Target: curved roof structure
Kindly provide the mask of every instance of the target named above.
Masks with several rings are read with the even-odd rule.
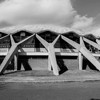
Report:
[[[77,33],[79,35],[83,35],[83,33],[81,31],[69,28],[65,27],[58,26],[52,25],[46,25],[48,24],[44,25],[36,24],[38,25],[29,25],[21,26],[23,25],[9,27],[0,29],[0,32],[4,32],[5,33],[10,34],[23,30],[31,32],[35,32],[38,33],[38,32],[47,30],[55,32],[59,34],[70,32],[70,31],[73,32]]]

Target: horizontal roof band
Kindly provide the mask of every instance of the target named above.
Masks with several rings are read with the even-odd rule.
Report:
[[[89,33],[85,33],[76,29],[74,29],[66,27],[59,26],[55,25],[41,24],[37,24],[33,25],[21,25],[13,26],[5,28],[1,28],[0,31],[1,32],[2,32],[6,34],[12,34],[22,31],[26,31],[32,33],[41,33],[45,31],[48,31],[53,32],[57,34],[66,34],[70,32],[73,32],[80,36],[86,36],[91,34]],[[100,36],[95,36],[93,33],[92,36],[93,34],[95,38],[99,38]]]
[[[28,25],[24,26],[20,25],[21,26],[14,26],[0,29],[0,32],[3,32],[9,34],[15,33],[19,31],[24,30],[29,32],[33,32],[37,33],[43,31],[48,31],[46,30],[53,32],[58,33],[56,34],[61,34],[66,33],[72,31],[70,32],[74,32],[80,35],[83,35],[81,31],[73,29],[72,29],[65,27],[58,26],[52,25]]]

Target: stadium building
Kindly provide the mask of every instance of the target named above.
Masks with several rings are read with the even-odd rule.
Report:
[[[26,70],[44,70],[53,71],[54,76],[55,75],[58,75],[63,73],[68,70],[91,70],[89,69],[96,70],[100,70],[100,64],[99,60],[100,52],[99,53],[100,47],[99,38],[98,38],[91,34],[86,34],[86,35],[80,31],[63,27],[56,26],[52,25],[32,25],[28,26],[16,26],[8,28],[0,29],[0,63],[1,61],[0,72],[2,74],[4,74],[6,70],[15,70],[13,71],[21,70],[24,68]]]

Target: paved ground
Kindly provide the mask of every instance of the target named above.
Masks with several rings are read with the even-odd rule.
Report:
[[[43,71],[33,71],[23,72],[25,71],[19,72],[16,73],[16,72],[8,74],[1,76],[0,77],[0,100],[100,100],[100,74],[99,72],[91,71],[80,71],[76,70],[78,71],[69,71],[59,76],[55,76],[51,73],[53,72]]]
[[[44,82],[69,82],[67,81],[71,82],[80,81],[80,82],[87,81],[99,81],[100,79],[100,72],[94,71],[81,71],[77,70],[73,71],[68,71],[61,75],[57,76],[53,75],[53,73],[49,71],[42,71],[44,70],[40,71],[39,70],[37,71],[26,71],[26,72],[24,71],[14,72],[0,76],[0,82],[41,82],[39,83]]]

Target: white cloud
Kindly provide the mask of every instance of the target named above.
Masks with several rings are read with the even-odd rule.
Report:
[[[93,24],[94,18],[91,17],[89,18],[85,16],[76,15],[74,19],[74,21],[72,25],[72,28],[84,30],[88,28]]]
[[[33,24],[37,23],[36,24],[40,23],[47,24],[54,24],[65,25],[70,23],[74,20],[69,20],[75,16],[75,12],[76,13],[73,8],[70,0],[6,0],[5,2],[0,4],[0,22],[5,21],[3,22],[8,22],[8,23],[16,25],[19,24]]]
[[[86,33],[90,33],[98,37],[99,36],[100,38],[100,24],[99,26],[91,27],[89,31]]]
[[[96,36],[96,37],[100,37],[100,15],[99,13],[96,17],[92,18],[87,18],[88,20],[86,26],[86,27],[81,28],[85,33],[86,34],[92,34]]]

